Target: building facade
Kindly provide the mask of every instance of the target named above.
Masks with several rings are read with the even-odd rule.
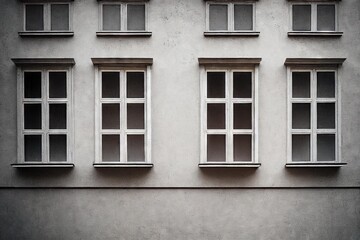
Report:
[[[0,239],[360,239],[360,82],[360,2],[356,0],[261,0],[257,1],[193,0],[110,0],[19,0],[10,1],[2,0],[0,11],[1,68],[0,81]]]

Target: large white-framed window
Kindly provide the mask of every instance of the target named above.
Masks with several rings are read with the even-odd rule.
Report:
[[[34,1],[24,1],[23,7],[24,23],[23,31],[18,33],[22,36],[32,36],[36,35],[43,36],[47,35],[56,36],[73,36],[72,27],[72,5],[71,1],[67,0],[60,0],[58,1],[47,2],[41,1],[38,2]]]
[[[260,60],[257,59],[256,64],[247,64],[240,59],[235,60],[236,65],[228,64],[223,64],[217,65],[209,64],[201,64],[209,59],[199,59],[201,67],[200,71],[201,105],[201,154],[200,167],[256,167],[260,166],[258,158],[258,135],[257,131],[258,101],[257,93],[258,89],[258,64]],[[216,59],[210,59],[211,61],[219,63]],[[220,61],[227,62],[227,59],[221,59]]]
[[[249,35],[258,36],[260,32],[256,32],[255,27],[256,26],[255,21],[256,17],[255,1],[228,1],[230,2],[222,1],[206,1],[206,30],[204,34],[205,36],[222,35],[226,36],[227,35]]]
[[[96,96],[95,109],[95,132],[96,136],[95,143],[95,167],[151,167],[151,115],[150,100],[151,94],[150,90],[151,78],[151,66],[132,65],[124,64],[117,66],[97,65],[93,59],[96,68],[95,73],[95,92]]]
[[[287,166],[336,166],[341,165],[341,135],[340,82],[338,78],[338,71],[337,66],[319,66],[296,66],[288,67],[288,155]]]
[[[72,150],[73,142],[72,83],[72,68],[73,60],[66,62],[66,65],[58,65],[54,60],[52,65],[44,65],[38,64],[33,65],[29,59],[29,65],[22,65],[21,61],[14,59],[14,63],[19,63],[17,84],[18,88],[17,99],[18,97],[18,153],[17,162],[12,166],[19,167],[31,167],[35,166],[44,167],[73,167],[73,155]],[[44,64],[49,62],[43,61]]]

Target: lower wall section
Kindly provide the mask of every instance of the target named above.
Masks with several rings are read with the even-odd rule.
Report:
[[[171,240],[176,239],[187,240],[252,239],[312,239],[341,240],[360,239],[360,189],[225,189],[221,190],[207,189],[133,189],[129,190],[117,189],[0,189],[0,239],[34,239],[38,240],[49,239],[158,239]]]

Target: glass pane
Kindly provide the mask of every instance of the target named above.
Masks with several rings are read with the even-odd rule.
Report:
[[[310,72],[293,72],[292,75],[292,97],[295,98],[310,98]]]
[[[144,135],[128,135],[127,138],[127,152],[128,162],[145,162],[145,156],[144,139]]]
[[[320,31],[335,31],[335,5],[317,5],[317,30]]]
[[[251,5],[234,5],[234,26],[235,30],[253,30],[253,6]]]
[[[49,152],[50,150],[50,161],[66,161],[67,159],[67,136],[65,135],[50,135],[49,137],[50,147]]]
[[[120,5],[103,5],[103,30],[117,30],[119,31],[121,27],[120,13]]]
[[[228,30],[228,6],[226,5],[211,4],[209,7],[209,29],[212,30]]]
[[[67,85],[66,72],[50,72],[49,75],[49,97],[52,98],[66,98],[67,96]]]
[[[144,129],[144,104],[140,103],[135,103],[137,104],[127,104],[127,128],[130,129]]]
[[[66,123],[67,121],[67,109],[66,104],[49,104],[49,121],[50,129],[66,129],[67,125]]]
[[[252,98],[252,73],[250,72],[234,72],[233,75],[233,97],[236,98]]]
[[[293,107],[292,112],[292,128],[295,129],[310,129],[310,120],[311,104],[309,103],[293,103],[292,106]]]
[[[144,31],[145,29],[145,5],[132,5],[128,4],[127,7],[127,30],[137,30]]]
[[[120,160],[120,135],[102,135],[102,161],[106,162],[107,161],[114,161],[119,162]]]
[[[335,129],[335,103],[318,103],[317,106],[317,128],[320,129]]]
[[[41,72],[25,72],[24,75],[24,92],[25,98],[41,98]]]
[[[65,31],[69,30],[69,5],[67,4],[52,4],[51,7],[51,30],[67,30]]]
[[[24,138],[24,148],[25,160],[26,162],[29,161],[41,162],[42,160],[42,136],[40,135],[25,135]]]
[[[26,30],[28,31],[35,30],[33,31],[40,30],[44,30],[43,10],[43,5],[26,5]]]
[[[234,120],[233,118],[234,124],[234,129],[252,129],[252,105],[251,103],[247,104],[234,104]]]
[[[335,72],[317,72],[317,97],[320,98],[335,98]]]
[[[234,147],[233,145],[234,151],[234,161],[252,161],[252,136],[250,135],[234,135]]]
[[[127,72],[127,98],[144,98],[144,72]]]
[[[292,161],[310,161],[310,135],[292,135]]]
[[[225,140],[225,135],[207,135],[207,161],[210,162],[224,162],[226,161],[226,157],[225,148],[226,150],[225,144],[226,138]]]
[[[120,129],[120,104],[116,103],[111,103],[113,104],[102,104],[102,129]]]
[[[296,31],[310,31],[311,29],[311,5],[293,5],[293,30]]]
[[[24,104],[24,128],[27,129],[41,129],[42,127],[42,115],[41,104]]]
[[[119,98],[120,96],[120,77],[119,72],[102,72],[102,98]]]
[[[225,72],[208,72],[207,75],[207,98],[225,98]]]
[[[335,135],[333,134],[318,134],[317,137],[317,160],[320,161],[335,161]]]
[[[225,129],[225,104],[217,104],[213,103],[215,104],[208,104],[207,107],[207,129]]]

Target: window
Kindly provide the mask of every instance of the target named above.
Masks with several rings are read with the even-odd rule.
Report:
[[[220,59],[206,59],[200,58],[199,62],[201,66],[201,127],[202,131],[201,136],[202,147],[200,167],[212,167],[216,166],[221,167],[228,166],[238,167],[245,166],[258,167],[257,144],[258,140],[257,131],[257,102],[258,69],[257,65],[261,59]]]
[[[60,66],[56,60],[48,59],[44,61],[40,60],[34,60],[12,59],[18,65],[18,153],[18,158],[17,163],[13,165],[17,167],[28,166],[69,166],[73,166],[72,161],[72,91],[71,68],[73,60],[60,59]],[[52,65],[48,65],[50,60]]]
[[[341,35],[341,32],[336,32],[338,31],[337,20],[337,3],[327,2],[318,3],[316,2],[305,2],[303,3],[293,3],[291,6],[291,26],[292,32],[288,33],[294,35],[302,33],[303,35],[312,33],[316,35]]]
[[[288,137],[288,147],[289,151],[288,158],[288,163],[297,165],[316,164],[322,165],[335,164],[340,163],[340,114],[339,83],[337,75],[337,68],[330,66],[321,66],[297,67],[295,66],[288,69],[289,78],[288,83],[288,120],[289,118],[288,126],[289,130]]]
[[[150,66],[145,66],[142,64],[144,60],[140,59],[139,64],[129,64],[130,59],[124,59],[125,63],[120,59],[93,59],[96,69],[96,158],[94,166],[99,167],[151,167],[151,153],[150,148],[151,144],[150,127]],[[114,66],[108,67],[107,63],[113,61],[122,62]]]
[[[105,2],[100,4],[100,31],[96,33],[98,36],[115,35],[137,35],[150,36],[151,32],[147,32],[147,4],[143,2],[114,2]]]
[[[25,36],[30,35],[66,35],[70,36],[74,34],[71,31],[71,19],[70,8],[71,4],[63,0],[56,3],[24,3],[24,31],[19,34]]]
[[[218,35],[252,35],[256,36],[260,34],[255,31],[255,3],[251,2],[208,2],[206,5],[206,10],[207,20],[205,36]]]

